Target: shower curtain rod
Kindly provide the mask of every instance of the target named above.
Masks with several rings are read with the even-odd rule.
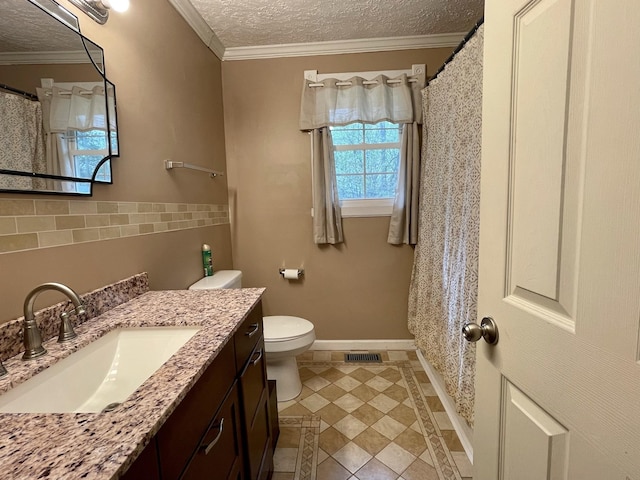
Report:
[[[432,80],[433,80],[443,71],[448,63],[450,63],[457,54],[473,36],[481,25],[484,23],[484,15],[478,21],[471,30],[467,33],[463,39],[450,56],[446,59],[442,65],[433,76],[428,79],[427,83],[427,87]]]
[[[32,100],[37,100],[37,95],[17,89],[4,84],[0,83],[0,89],[6,90],[13,93],[23,96]]]

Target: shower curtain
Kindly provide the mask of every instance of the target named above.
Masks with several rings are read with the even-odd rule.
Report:
[[[463,324],[477,321],[476,303],[477,299],[481,129],[483,29],[482,25],[440,74],[423,91],[424,114],[419,229],[409,296],[409,329],[425,357],[444,378],[447,391],[454,400],[458,413],[473,426],[475,359],[475,344],[464,341],[461,331]]]
[[[44,164],[45,149],[44,144],[44,133],[42,127],[42,109],[40,103],[12,93],[0,92],[0,168],[25,172],[42,171]],[[0,189],[30,190],[36,187],[35,180],[27,176],[20,176],[0,175]]]

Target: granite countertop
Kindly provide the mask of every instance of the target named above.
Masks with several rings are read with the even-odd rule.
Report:
[[[0,391],[5,391],[106,333],[120,327],[169,326],[202,326],[201,330],[114,411],[105,413],[31,414],[0,414],[0,479],[114,479],[123,474],[229,340],[252,308],[259,300],[264,292],[262,288],[197,291],[155,291],[146,293],[76,327],[78,338],[67,344],[58,344],[54,338],[44,344],[49,354],[26,363],[17,356],[4,362],[10,375],[0,380]]]

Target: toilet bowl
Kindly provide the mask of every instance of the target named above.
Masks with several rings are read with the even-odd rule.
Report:
[[[299,317],[289,316],[263,316],[265,349],[267,370],[267,379],[276,380],[276,390],[278,402],[288,401],[298,396],[302,390],[302,386],[297,366],[296,357],[310,348],[315,339],[315,333],[313,324],[307,320]],[[223,270],[215,272],[213,276],[204,277],[189,287],[190,290],[201,290],[235,288],[241,288],[242,272],[237,270]]]
[[[277,397],[279,402],[293,399],[301,393],[302,387],[297,365],[296,356],[308,350],[315,340],[315,333],[313,324],[305,319],[293,316],[263,316],[267,374],[268,379],[276,380]]]

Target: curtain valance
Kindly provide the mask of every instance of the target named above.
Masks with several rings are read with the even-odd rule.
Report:
[[[391,79],[381,74],[371,81],[360,77],[353,77],[346,81],[330,78],[317,82],[305,80],[302,96],[300,120],[300,130],[310,130],[330,126],[344,125],[355,122],[372,123],[387,121],[403,124],[408,123],[422,123],[421,86],[420,82],[410,82],[405,74]],[[321,84],[324,86],[309,86]]]
[[[75,86],[70,91],[55,86],[51,88],[37,88],[38,97],[43,106],[45,131],[49,133],[63,133],[69,130],[85,131],[92,130],[107,130],[107,104],[105,100],[105,89],[101,86],[96,86],[91,91]],[[110,116],[111,128],[115,130],[115,115]],[[113,98],[109,97],[109,107],[112,111]]]

